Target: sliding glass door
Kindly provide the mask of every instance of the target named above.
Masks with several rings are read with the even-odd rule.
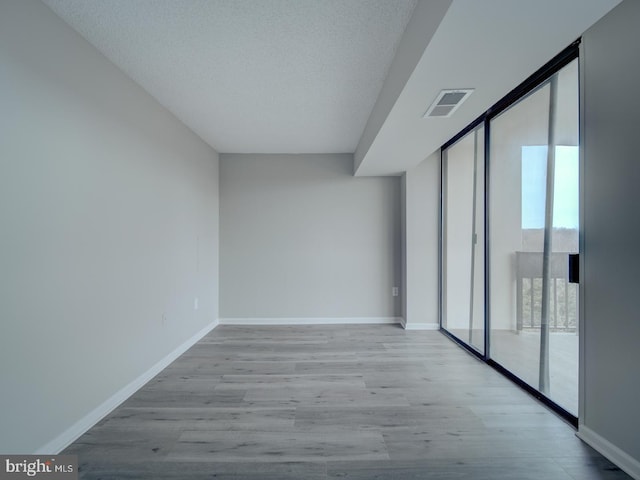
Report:
[[[578,65],[575,59],[531,93],[490,121],[489,255],[491,343],[490,357],[522,380],[577,417],[578,401],[578,338],[577,285],[569,283],[568,272],[569,255],[578,252],[579,161],[578,148]]]
[[[440,327],[458,342],[532,392],[540,392],[544,401],[577,425],[578,403],[578,285],[569,278],[570,262],[579,251],[579,186],[580,182],[578,45],[577,41],[520,85],[442,147],[440,295]]]
[[[443,150],[442,157],[443,178],[442,271],[442,327],[480,353],[484,352],[485,333],[484,302],[484,128],[481,126],[468,133],[454,144]]]

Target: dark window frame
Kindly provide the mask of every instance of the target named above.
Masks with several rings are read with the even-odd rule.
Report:
[[[508,378],[551,409],[575,428],[578,429],[578,418],[498,363],[490,358],[490,300],[489,296],[490,280],[490,220],[489,216],[490,174],[491,120],[543,86],[550,78],[564,67],[579,58],[580,38],[570,45],[513,89],[444,144],[440,147],[440,198],[439,221],[439,254],[438,271],[439,275],[438,310],[440,331],[469,352]],[[484,353],[480,352],[447,330],[442,325],[444,292],[443,281],[443,257],[444,247],[443,242],[444,200],[443,196],[445,175],[444,151],[481,125],[484,125],[484,230],[484,273]]]

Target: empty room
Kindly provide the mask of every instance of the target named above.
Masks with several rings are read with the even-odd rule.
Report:
[[[469,479],[640,480],[640,318],[637,311],[640,164],[637,160],[640,2],[629,0],[0,0],[0,478],[303,480],[338,479]]]

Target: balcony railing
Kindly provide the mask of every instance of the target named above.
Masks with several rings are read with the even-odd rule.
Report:
[[[516,279],[517,283],[516,306],[516,316],[517,330],[540,328],[540,320],[542,300],[542,286],[543,252],[516,252]],[[550,292],[550,310],[549,326],[551,331],[559,331],[576,332],[578,323],[578,292],[576,284],[569,283],[568,274],[568,268],[569,252],[553,252],[550,258],[550,275],[551,279]]]

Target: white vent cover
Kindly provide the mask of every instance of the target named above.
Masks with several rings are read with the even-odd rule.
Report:
[[[451,89],[449,90],[443,90],[439,93],[434,101],[424,114],[422,118],[433,117],[438,117],[443,118],[451,116],[455,111],[474,90],[475,89]]]

